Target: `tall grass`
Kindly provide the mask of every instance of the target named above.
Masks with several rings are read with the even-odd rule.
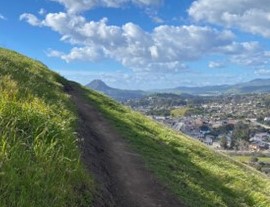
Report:
[[[79,160],[79,152],[77,148],[75,129],[76,114],[69,98],[63,91],[63,79],[56,74],[48,70],[46,66],[39,62],[28,58],[11,51],[0,48],[0,207],[7,207],[18,206],[22,207],[73,206],[89,206],[91,199],[91,190],[92,182],[91,178],[87,176]]]
[[[94,104],[101,110],[133,148],[142,155],[148,168],[152,170],[162,183],[166,186],[188,206],[195,207],[270,207],[270,180],[260,173],[232,159],[225,155],[219,154],[209,149],[201,143],[191,139],[182,134],[177,133],[155,122],[136,112],[130,110],[102,95],[92,91],[85,89],[85,95],[88,99],[90,103]]]

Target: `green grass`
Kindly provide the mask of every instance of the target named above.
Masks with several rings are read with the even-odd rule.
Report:
[[[245,162],[246,163],[250,162],[250,160],[252,156],[245,156],[239,155],[241,156],[235,155],[231,157],[233,157],[233,158],[241,162]],[[270,164],[270,157],[257,157],[259,162],[261,161],[262,162],[269,162]]]
[[[132,111],[109,99],[100,94],[85,89],[85,95],[88,99],[90,103],[94,104],[99,108],[134,149],[142,155],[145,161],[147,166],[160,180],[166,186],[188,206],[195,207],[215,207],[224,206],[231,207],[270,207],[270,180],[262,174],[225,155],[217,153],[209,149],[202,144],[183,135],[175,132],[155,122],[136,112]]]
[[[183,117],[189,109],[188,107],[180,107],[182,108],[178,108],[171,110],[171,113],[170,111],[171,116],[176,117]]]
[[[35,61],[11,51],[0,49],[0,207],[37,207],[91,206],[91,193],[93,189],[93,180],[88,176],[79,160],[79,151],[77,147],[75,129],[77,116],[68,95],[63,92],[63,84],[66,80],[48,70],[46,66],[39,62]],[[89,102],[97,106],[127,140],[133,148],[142,155],[148,168],[177,196],[188,206],[198,207],[217,207],[221,206],[236,207],[269,207],[270,199],[270,180],[262,174],[225,155],[215,153],[200,143],[173,131],[151,120],[140,114],[130,110],[102,95],[85,89],[85,95]]]
[[[39,62],[21,55],[15,52],[0,48],[0,207],[41,207],[88,206],[91,202],[91,194],[93,183],[92,179],[88,176],[79,160],[80,156],[77,146],[75,131],[76,114],[72,104],[68,95],[64,93],[62,84],[65,80],[56,74],[48,70],[46,66]]]

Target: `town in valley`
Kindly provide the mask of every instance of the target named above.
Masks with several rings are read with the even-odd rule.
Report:
[[[95,80],[88,84],[87,87],[96,90],[149,117],[149,118],[161,123],[174,130],[186,135],[191,139],[196,139],[215,151],[227,154],[239,161],[252,166],[270,175],[270,84],[270,80],[261,80],[257,79],[249,82],[231,86],[227,85],[221,86],[197,87],[181,87],[170,89],[151,91],[139,91],[118,89],[110,87],[100,80]]]
[[[190,136],[203,142],[208,145],[212,146],[217,149],[259,151],[269,150],[270,144],[270,96],[266,94],[232,95],[226,95],[211,97],[203,97],[187,95],[163,94],[154,94],[138,100],[130,100],[125,103],[134,109],[143,113],[150,117]]]
[[[264,167],[270,164],[270,160],[269,156],[270,152],[270,95],[265,93],[259,94],[226,95],[214,96],[194,96],[186,94],[179,95],[173,94],[160,94],[148,95],[140,99],[134,99],[126,101],[125,104],[149,117],[191,137],[200,141],[211,148],[234,156],[240,160],[254,166],[258,169],[269,173],[269,168]],[[260,163],[257,157],[262,157]]]

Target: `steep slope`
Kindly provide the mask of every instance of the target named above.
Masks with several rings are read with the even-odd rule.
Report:
[[[85,86],[89,88],[100,92],[101,92],[114,99],[118,101],[125,101],[129,99],[134,99],[143,97],[146,93],[146,92],[138,90],[123,90],[110,87],[100,80],[94,80]]]
[[[219,206],[236,207],[269,207],[270,199],[270,180],[262,174],[222,154],[217,153],[211,150],[202,144],[183,135],[175,132],[147,118],[140,114],[130,110],[96,92],[85,90],[85,96],[87,96],[90,103],[95,105],[111,122],[121,135],[138,154],[142,155],[148,169],[150,169],[160,181],[172,191],[186,206],[197,207],[215,207]]]
[[[237,207],[269,207],[270,199],[270,180],[264,175],[221,154],[217,154],[200,143],[173,131],[151,120],[140,114],[126,108],[101,94],[69,82],[50,71],[42,64],[11,51],[0,49],[0,192],[0,205],[4,207],[11,206],[20,206],[24,207],[33,206],[91,206],[93,200],[93,207],[108,206],[116,207],[137,206],[141,207],[160,206],[169,206],[214,207],[218,206]],[[93,198],[93,181],[85,171],[79,159],[80,153],[77,148],[78,144],[82,147],[82,158],[87,168],[94,177],[97,185]],[[79,131],[80,142],[76,143],[75,128]],[[173,197],[178,196],[178,200]]]
[[[26,57],[14,52],[0,48],[0,193],[0,207],[18,206],[22,207],[73,206],[88,206],[91,202],[92,196],[90,192],[93,184],[91,179],[84,170],[79,160],[80,155],[77,146],[75,131],[76,114],[69,96],[65,93],[63,85],[66,81],[54,73],[48,70],[46,66],[39,62]]]

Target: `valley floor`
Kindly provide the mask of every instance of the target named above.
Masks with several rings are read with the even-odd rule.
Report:
[[[79,137],[81,138],[82,158],[90,172],[93,173],[98,185],[93,207],[99,207],[101,206],[112,207],[180,207],[184,205],[153,177],[152,173],[147,170],[141,156],[133,151],[129,146],[127,142],[122,139],[120,134],[113,128],[108,120],[93,106],[84,98],[83,91],[75,85],[65,87],[67,91],[71,96],[76,106],[80,119],[78,126]]]

